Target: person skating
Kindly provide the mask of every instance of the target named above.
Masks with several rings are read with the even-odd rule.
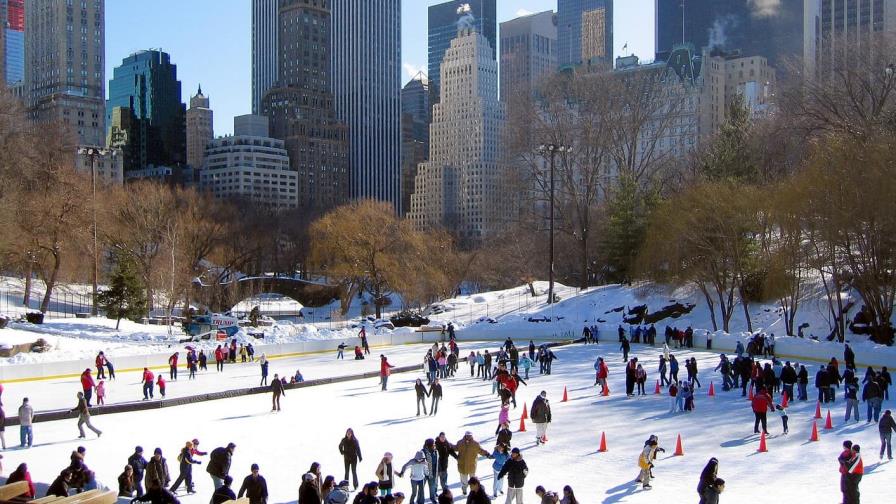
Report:
[[[624,336],[622,336],[620,349],[623,353],[623,362],[628,362],[628,357],[630,350],[630,344],[628,339]]]
[[[435,446],[438,453],[438,474],[440,485],[444,493],[448,488],[447,478],[448,474],[448,465],[451,457],[457,459],[457,454],[453,445],[448,441],[444,432],[440,432],[435,441]]]
[[[504,477],[500,475],[501,470],[510,457],[510,454],[507,446],[499,442],[495,447],[489,458],[493,460],[492,466],[493,474],[493,490],[492,497],[497,498],[498,494],[504,495],[503,487],[504,481]]]
[[[697,487],[697,491],[700,498],[699,504],[719,504],[719,495],[722,491],[724,487],[724,481],[717,477],[718,467],[718,460],[714,457],[712,457],[702,471],[700,477]]]
[[[409,504],[423,504],[425,499],[424,492],[424,486],[429,474],[430,469],[423,451],[417,451],[413,459],[405,463],[397,474],[399,477],[403,477],[405,471],[410,468],[410,479],[412,488],[412,492]]]
[[[381,496],[387,495],[391,495],[391,491],[394,485],[393,469],[392,462],[393,458],[392,453],[386,452],[377,467],[375,474],[378,480],[378,485]]]
[[[78,412],[78,420],[79,438],[87,438],[84,429],[84,424],[99,437],[102,435],[102,431],[94,427],[91,422],[89,408],[85,397],[83,393],[79,392],[77,396],[78,398],[78,404],[70,412]]]
[[[491,502],[486,491],[478,478],[474,476],[469,479],[469,484],[470,492],[466,500],[466,504],[490,504]]]
[[[170,482],[170,475],[166,459],[163,456],[161,448],[155,448],[153,456],[147,462],[145,473],[145,482],[147,489],[147,495],[153,486],[153,482],[166,489]],[[142,495],[137,498],[142,498]]]
[[[385,391],[387,390],[388,379],[391,374],[391,369],[395,367],[389,363],[385,355],[381,355],[380,372],[382,390]]]
[[[416,416],[420,416],[420,408],[422,404],[423,410],[423,414],[428,415],[426,408],[426,398],[428,397],[429,393],[426,388],[422,383],[422,380],[418,378],[416,382],[414,387],[416,395],[416,399],[417,411]]]
[[[573,490],[571,486],[565,485],[562,490],[563,494],[562,498],[560,499],[559,504],[579,504],[576,498]],[[655,328],[654,331],[654,334],[650,337],[655,338]]]
[[[641,364],[638,364],[636,370],[635,376],[637,388],[637,395],[646,395],[645,386],[647,375]]]
[[[844,504],[860,504],[860,496],[859,485],[864,473],[863,464],[860,452],[860,446],[853,443],[850,454],[845,463],[846,474],[845,475],[845,481]]]
[[[652,434],[645,444],[638,460],[638,465],[640,469],[640,473],[636,481],[642,483],[643,489],[647,490],[651,489],[650,480],[652,476],[652,469],[658,452],[665,452],[664,449],[658,446],[658,437]]]
[[[435,440],[431,438],[427,438],[424,442],[422,450],[430,473],[427,475],[426,482],[429,488],[429,496],[432,503],[436,502],[438,492],[437,488],[438,484],[438,470],[439,456],[438,451],[435,445]]]
[[[214,353],[216,364],[216,372],[223,372],[224,364],[226,359],[225,350],[222,345],[218,345]]]
[[[523,489],[525,481],[529,471],[526,463],[523,459],[519,448],[512,448],[510,457],[503,465],[496,478],[500,479],[507,475],[508,488],[507,497],[505,503],[510,504],[514,502],[521,504],[523,503]]]
[[[214,490],[209,504],[223,504],[229,501],[235,501],[237,498],[231,487],[233,479],[229,476],[225,476],[222,486]]]
[[[759,426],[761,422],[763,433],[768,434],[767,427],[767,411],[774,411],[773,401],[764,387],[760,387],[758,391],[754,396],[751,406],[755,416],[754,429],[754,434],[759,434]]]
[[[851,414],[857,423],[860,421],[858,393],[858,382],[854,377],[845,381],[844,388],[844,395],[846,406],[844,422],[849,422]]]
[[[889,460],[893,460],[892,451],[892,436],[893,432],[896,432],[896,420],[893,418],[891,410],[886,410],[883,414],[878,424],[881,445],[879,458],[882,460],[884,455],[885,449]]]
[[[547,442],[547,438],[546,434],[548,425],[552,420],[551,407],[546,395],[546,391],[542,391],[539,395],[533,402],[530,412],[530,416],[536,427],[536,446]]]
[[[438,378],[433,381],[430,387],[429,392],[432,402],[431,401],[430,415],[434,415],[437,413],[438,407],[439,402],[443,395],[443,391],[442,386]]]
[[[152,399],[154,395],[154,374],[149,369],[145,367],[143,373],[142,381],[143,383],[143,399],[144,401]]]
[[[98,380],[106,378],[105,367],[105,356],[103,351],[100,351],[97,355],[95,359],[95,366],[97,370],[97,375],[96,379]]]
[[[343,342],[341,342],[337,347],[337,360],[344,360],[344,351],[347,347],[347,345]]]
[[[218,447],[211,451],[208,465],[206,470],[212,479],[214,488],[217,489],[223,485],[224,477],[228,475],[231,466],[232,458],[236,445],[231,442],[225,447]]]
[[[269,364],[265,354],[262,354],[259,360],[261,375],[260,386],[268,386],[268,380]]]
[[[781,404],[775,405],[775,410],[778,411],[781,416],[783,432],[784,435],[789,434],[788,421],[789,417],[786,408]]]
[[[142,502],[147,502],[151,504],[179,504],[179,500],[166,488],[164,483],[158,480],[152,480],[147,484],[148,488],[148,492],[142,496],[136,497],[129,502],[133,503]]]
[[[118,480],[119,489],[118,496],[131,498],[135,496],[134,494],[136,490],[136,483],[134,477],[133,467],[129,464],[124,467],[123,473],[119,475]]]
[[[201,465],[201,462],[193,459],[194,444],[189,440],[181,450],[178,456],[179,466],[179,473],[178,477],[170,487],[171,493],[176,493],[181,483],[185,483],[187,493],[191,494],[195,493],[192,477],[192,465]]]
[[[543,486],[539,485],[535,488],[535,492],[539,499],[541,504],[558,504],[559,498],[556,493],[552,491],[547,491]]]
[[[867,404],[867,423],[879,421],[882,399],[882,394],[879,385],[873,376],[864,387],[862,393],[862,400]]]
[[[250,504],[266,504],[268,496],[268,491],[265,478],[259,474],[259,464],[253,463],[250,468],[250,474],[244,478],[243,482],[238,492],[237,498],[243,498],[244,494],[248,498]]]
[[[317,504],[321,502],[320,486],[316,480],[316,476],[312,473],[303,474],[299,489],[299,493],[298,504]]]
[[[272,382],[270,387],[272,392],[272,411],[281,411],[280,402],[281,396],[285,396],[285,390],[283,386],[282,382],[279,378],[278,374],[275,373],[274,378]]]
[[[344,437],[339,444],[339,451],[343,456],[345,472],[344,480],[348,480],[349,474],[349,470],[351,470],[353,485],[353,489],[357,490],[358,486],[357,469],[357,464],[363,460],[358,439],[354,435],[353,429],[348,428]]]
[[[168,360],[169,368],[169,380],[177,380],[177,368],[179,357],[179,352],[176,352],[170,356]]]
[[[469,484],[471,478],[475,477],[478,457],[489,455],[474,438],[472,432],[467,431],[462,439],[455,444],[457,467],[460,479],[463,495],[467,495],[467,491]]]
[[[143,483],[144,479],[144,475],[148,462],[143,456],[143,449],[141,446],[137,446],[133,454],[128,458],[127,463],[133,468],[134,478],[134,482],[136,487],[137,497],[142,496],[144,493]]]

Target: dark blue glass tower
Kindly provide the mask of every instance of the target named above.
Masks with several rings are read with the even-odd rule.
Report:
[[[558,60],[561,67],[586,63],[598,63],[611,64],[613,59],[613,0],[558,0],[557,28],[558,36]]]

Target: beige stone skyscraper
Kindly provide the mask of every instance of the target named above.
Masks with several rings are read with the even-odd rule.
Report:
[[[195,169],[200,169],[203,165],[207,145],[214,139],[213,124],[213,112],[210,108],[210,99],[202,93],[201,84],[196,95],[190,98],[190,107],[186,112],[187,163]]]
[[[475,246],[497,231],[503,223],[506,210],[500,147],[500,141],[505,115],[503,104],[498,100],[498,68],[492,50],[484,36],[467,27],[461,29],[446,53],[441,66],[440,103],[433,106],[430,134],[430,160],[419,165],[409,217],[419,230],[444,228],[458,238],[463,245]]]
[[[105,17],[104,0],[95,0],[71,3],[60,0],[28,0],[25,4],[25,85],[24,98],[33,119],[40,123],[60,121],[77,134],[79,144],[97,146],[105,143]]]

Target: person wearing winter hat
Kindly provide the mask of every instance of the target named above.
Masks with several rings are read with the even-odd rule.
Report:
[[[455,447],[458,471],[460,479],[463,495],[467,495],[468,482],[470,478],[475,476],[476,472],[477,460],[479,456],[489,456],[488,452],[481,448],[480,444],[473,438],[472,432],[467,431],[462,439],[456,443]]]
[[[233,479],[230,475],[223,477],[222,486],[214,490],[210,503],[211,504],[223,504],[229,501],[235,501],[237,498],[231,487]]]
[[[523,457],[519,448],[513,448],[510,455],[510,459],[505,462],[501,470],[496,476],[497,480],[507,475],[508,483],[508,491],[506,503],[509,504],[515,501],[519,504],[523,504],[523,490],[525,479],[528,474],[528,467]]]
[[[481,483],[477,477],[473,476],[469,480],[470,493],[467,499],[467,504],[490,504],[491,501]]]
[[[349,483],[347,480],[341,480],[334,490],[329,493],[325,499],[324,504],[347,504],[350,496]]]
[[[315,481],[315,475],[311,473],[307,473],[302,476],[302,481],[299,490],[298,504],[305,504],[310,503],[314,504],[322,502],[318,487]]]
[[[424,484],[430,473],[430,469],[423,451],[417,451],[413,459],[405,463],[401,470],[397,473],[399,477],[403,477],[405,471],[410,467],[410,477],[412,489],[412,494],[410,500],[410,504],[423,504],[425,499],[424,492]]]
[[[394,482],[393,480],[392,453],[386,452],[383,457],[376,470],[375,473],[379,481],[380,496],[391,495],[391,491],[393,487]]]
[[[268,491],[265,478],[258,473],[260,469],[258,464],[254,463],[250,465],[250,474],[245,477],[238,493],[238,498],[242,498],[245,495],[249,500],[250,504],[266,504],[268,496]],[[320,502],[319,495],[317,502]]]

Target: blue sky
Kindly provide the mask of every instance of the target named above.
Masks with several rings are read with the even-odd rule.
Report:
[[[201,83],[205,94],[210,96],[215,116],[215,134],[219,135],[232,132],[232,117],[250,112],[251,82],[251,21],[250,0],[155,0],[151,1],[106,0],[106,76],[111,79],[113,69],[127,55],[139,49],[159,48],[171,54],[172,60],[178,67],[178,75],[183,84],[183,98],[186,103]],[[617,56],[627,41],[629,50],[645,59],[652,59],[654,34],[653,9],[654,0],[615,0],[615,49]],[[427,34],[426,17],[427,7],[442,0],[403,0],[403,62],[405,79],[427,66]],[[498,0],[498,23],[528,13],[556,9],[556,0]]]

